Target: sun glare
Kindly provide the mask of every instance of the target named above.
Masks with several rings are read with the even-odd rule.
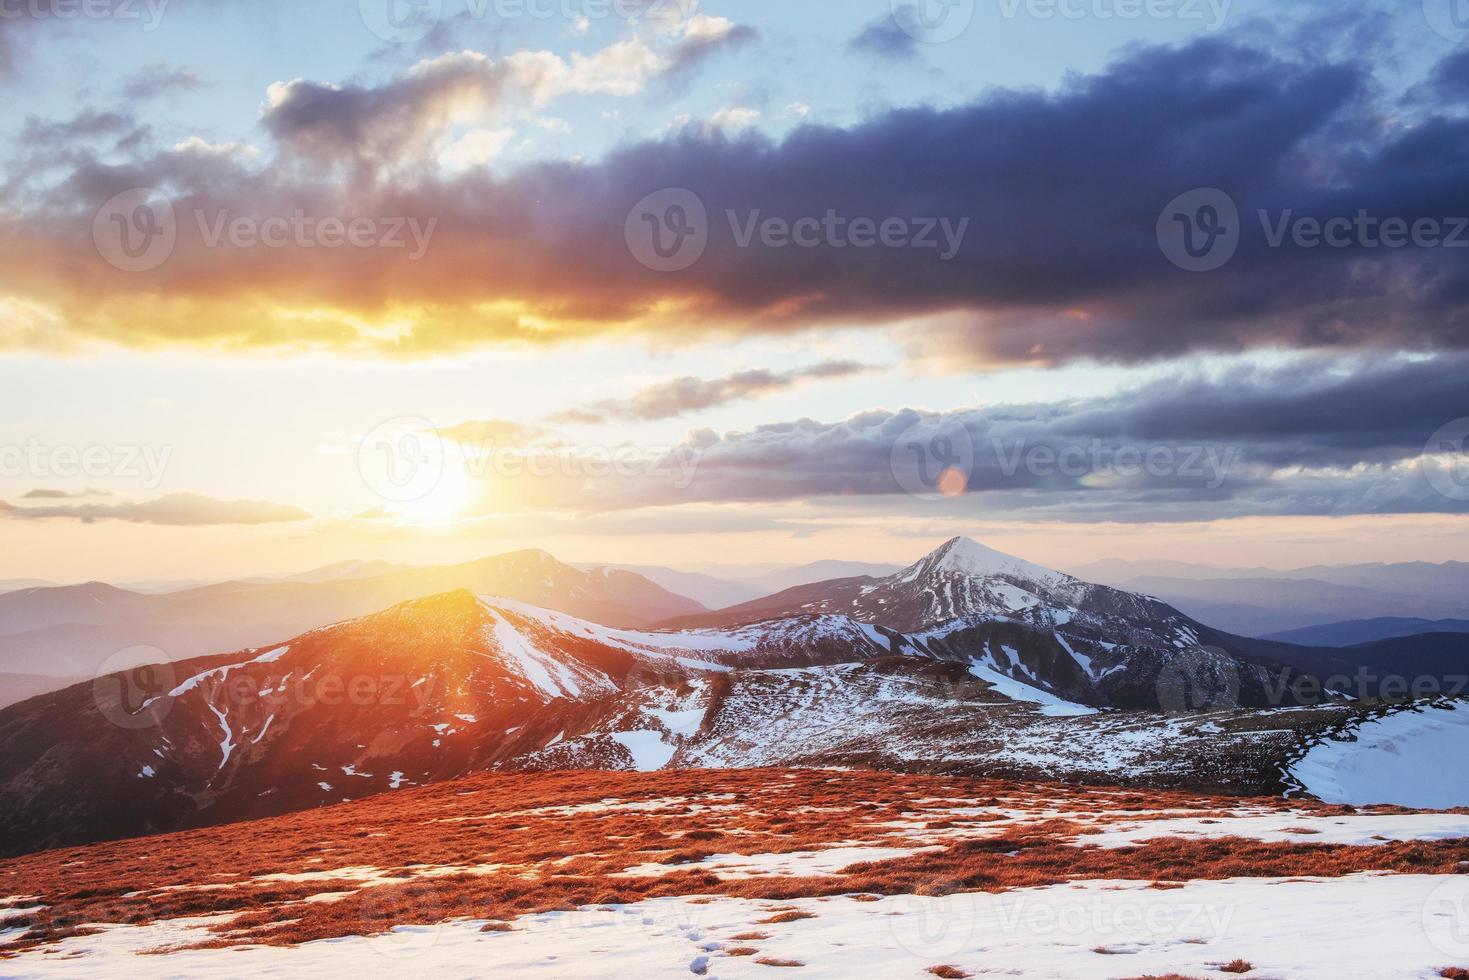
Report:
[[[401,516],[413,523],[426,525],[451,523],[461,516],[469,494],[469,484],[463,466],[445,465],[442,476],[432,489],[419,499],[403,504],[400,511]]]

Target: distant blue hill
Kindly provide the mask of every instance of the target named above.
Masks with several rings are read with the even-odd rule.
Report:
[[[1262,638],[1308,646],[1339,647],[1428,633],[1469,633],[1469,619],[1449,619],[1435,620],[1407,617],[1380,617],[1329,623],[1274,633]]]

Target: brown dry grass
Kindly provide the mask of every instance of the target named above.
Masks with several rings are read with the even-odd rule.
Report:
[[[232,913],[211,945],[286,944],[378,932],[396,924],[429,924],[451,919],[490,920],[497,929],[524,914],[623,904],[659,897],[729,896],[772,901],[843,895],[862,902],[884,895],[992,891],[1089,879],[1152,879],[1160,889],[1203,878],[1335,876],[1374,870],[1452,875],[1469,859],[1469,841],[1389,843],[1371,847],[1198,838],[1166,840],[1112,850],[1076,845],[1081,820],[1139,810],[1226,814],[1234,807],[1331,815],[1342,809],[1272,800],[1235,801],[1184,793],[1131,791],[860,771],[737,770],[645,773],[571,772],[478,775],[280,818],[52,851],[0,862],[0,895],[33,895],[47,908],[7,923],[30,930],[2,955],[80,934],[96,923],[144,923],[167,918]],[[688,862],[713,853],[787,853],[858,840],[888,846],[929,844],[937,833],[943,850],[852,866],[842,876],[768,876],[732,881]],[[1029,822],[989,828],[993,838],[954,838],[1002,819],[1000,813],[957,818],[946,810],[980,805],[1031,814]],[[368,888],[337,869],[373,867],[394,881]],[[810,913],[777,906],[766,909],[772,925],[809,917]],[[609,806],[578,812],[566,810],[610,800],[628,804],[665,801],[657,810]],[[657,877],[621,877],[624,868],[657,863],[667,870]],[[322,873],[321,881],[265,880],[265,875]],[[306,900],[329,891],[350,893],[334,902]],[[1072,820],[1048,818],[1053,806],[1082,816]],[[759,941],[767,934],[745,932],[734,940]],[[940,816],[952,829],[926,830]]]

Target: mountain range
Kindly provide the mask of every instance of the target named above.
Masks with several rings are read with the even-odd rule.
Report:
[[[159,594],[142,593],[96,582],[73,586],[24,589],[0,595],[0,671],[55,677],[90,676],[117,652],[142,647],[156,648],[160,659],[176,660],[276,641],[327,624],[370,614],[404,601],[461,589],[520,600],[613,626],[645,626],[675,616],[703,611],[702,604],[670,592],[639,575],[612,569],[583,570],[561,563],[541,551],[525,551],[459,565],[398,568],[381,574],[381,567],[352,565],[346,578],[320,574],[269,582],[229,582]]]
[[[1381,617],[1369,619],[1356,619],[1297,629],[1265,637],[1276,641],[1312,646],[1349,646],[1383,640],[1432,634],[1452,633],[1469,634],[1469,619],[1430,620],[1407,617]]]
[[[1090,580],[1154,595],[1197,618],[1234,633],[1280,639],[1302,629],[1341,622],[1375,618],[1469,619],[1469,562],[1372,564],[1313,566],[1285,571],[1260,568],[1223,568],[1178,562],[1110,560],[1079,567],[1075,571]],[[1359,633],[1336,632],[1336,641],[1361,642],[1382,638],[1369,630]]]
[[[12,852],[284,813],[483,770],[852,765],[1250,792],[1281,792],[1292,755],[1310,737],[1361,714],[1347,699],[1321,690],[1311,673],[1343,664],[1343,651],[1250,640],[1213,630],[1154,598],[1093,584],[957,537],[898,573],[797,586],[764,600],[711,613],[682,600],[658,629],[610,626],[564,608],[578,604],[625,623],[668,608],[667,593],[630,572],[567,567],[536,551],[499,559],[486,577],[532,597],[557,597],[563,612],[521,597],[460,588],[231,653],[142,664],[0,710],[0,841]],[[639,604],[629,613],[607,608],[617,595]]]

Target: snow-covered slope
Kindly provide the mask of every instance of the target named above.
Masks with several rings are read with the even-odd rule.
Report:
[[[977,664],[997,672],[1003,682],[1017,682],[1066,701],[1097,707],[1187,709],[1235,704],[1250,706],[1296,703],[1287,683],[1294,676],[1265,657],[1238,654],[1228,645],[1238,640],[1208,629],[1156,599],[1081,581],[1069,575],[1000,552],[958,536],[900,572],[881,578],[849,578],[802,587],[719,612],[678,620],[679,625],[733,628],[741,624],[796,615],[837,615],[904,633],[918,651],[941,658]]]
[[[148,668],[71,687],[0,712],[0,847],[26,847],[287,812],[447,778],[545,748],[562,731],[573,737],[601,724],[624,692],[676,692],[737,668],[786,668],[883,659],[904,646],[899,636],[837,616],[807,616],[733,630],[647,631],[616,629],[512,600],[456,592],[403,604],[382,613],[312,631],[283,644]],[[648,731],[608,750],[599,766],[647,765],[666,726],[642,722],[613,728],[607,734]]]
[[[1389,710],[1376,716],[1361,719],[1311,747],[1289,772],[1311,794],[1324,801],[1356,805],[1387,804],[1425,808],[1451,808],[1469,804],[1469,756],[1464,752],[1469,743],[1469,704],[1462,702],[1436,702]]]
[[[1037,623],[1067,624],[1076,619],[1121,618],[1148,624],[1178,640],[1174,627],[1186,623],[1186,618],[1155,600],[1087,583],[1073,577],[1000,552],[964,537],[956,537],[900,572],[882,578],[858,577],[813,584],[713,613],[681,618],[675,625],[711,625],[723,627],[795,615],[838,614],[904,632],[922,631],[959,620],[988,620],[1008,618]]]

